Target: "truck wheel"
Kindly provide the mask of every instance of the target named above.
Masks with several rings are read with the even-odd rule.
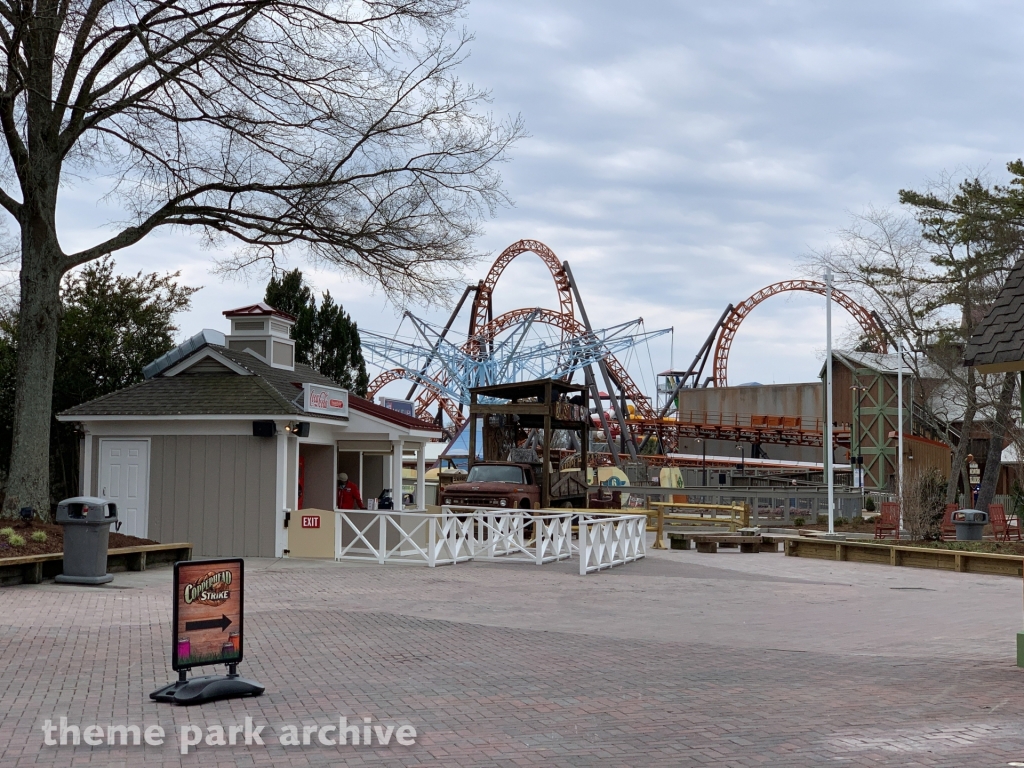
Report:
[[[529,510],[531,507],[530,502],[528,498],[524,498],[519,502],[518,509],[524,509]]]

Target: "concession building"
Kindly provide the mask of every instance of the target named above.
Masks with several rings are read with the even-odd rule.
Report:
[[[441,435],[429,424],[348,393],[310,367],[295,362],[294,342],[289,338],[293,317],[261,303],[224,312],[230,323],[230,335],[206,329],[146,367],[145,381],[62,412],[57,419],[78,424],[82,435],[80,492],[116,501],[123,524],[121,532],[165,542],[192,541],[196,556],[279,557],[287,553],[289,526],[297,526],[299,509],[335,510],[337,474],[344,471],[359,487],[363,499],[377,498],[384,489],[393,489],[396,508],[402,505],[402,461],[416,460],[418,470],[412,509],[423,509],[426,444]]]

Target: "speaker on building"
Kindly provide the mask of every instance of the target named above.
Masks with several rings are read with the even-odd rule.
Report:
[[[298,437],[305,438],[309,436],[309,432],[310,426],[309,422],[297,422],[295,426],[294,434]]]
[[[273,421],[253,421],[253,436],[260,437],[272,437],[276,435],[276,423]]]

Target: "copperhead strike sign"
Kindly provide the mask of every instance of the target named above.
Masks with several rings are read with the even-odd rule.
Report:
[[[188,561],[176,563],[174,576],[175,592],[172,649],[172,666],[175,671],[210,664],[234,664],[242,660],[243,652],[243,562],[240,558],[226,560]]]
[[[180,705],[195,705],[223,699],[262,695],[266,688],[256,681],[242,677],[237,673],[237,665],[243,659],[244,571],[242,558],[214,560],[180,561],[174,564],[173,587],[171,661],[179,679],[149,693],[152,700]],[[193,667],[225,663],[228,673],[224,675],[208,674],[188,679],[187,671]]]

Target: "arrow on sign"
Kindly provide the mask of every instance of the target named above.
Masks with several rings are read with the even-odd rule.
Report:
[[[216,619],[193,621],[185,623],[185,631],[195,631],[207,629],[215,629],[219,627],[223,632],[232,622],[227,616],[222,614],[222,619]]]

